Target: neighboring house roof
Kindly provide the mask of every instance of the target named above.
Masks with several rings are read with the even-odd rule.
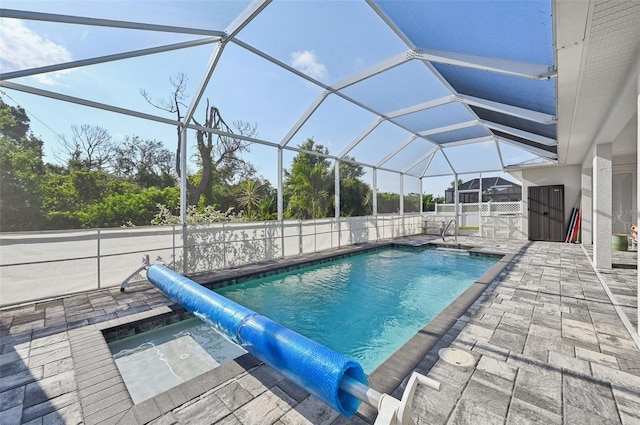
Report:
[[[482,185],[483,191],[488,189],[492,187],[521,187],[519,184],[512,182],[500,177],[493,177],[489,178],[482,178]],[[480,180],[475,178],[458,185],[458,191],[465,190],[479,190]],[[454,191],[454,188],[450,188],[445,191],[449,192]]]

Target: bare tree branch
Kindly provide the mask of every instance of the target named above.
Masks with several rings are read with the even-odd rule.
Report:
[[[209,185],[213,170],[221,166],[238,167],[243,171],[250,168],[238,155],[247,151],[250,143],[232,136],[221,136],[205,130],[198,130],[196,134],[196,140],[201,170],[199,183],[195,184],[187,180],[188,200],[189,205],[196,205]],[[187,79],[186,74],[181,73],[169,79],[174,89],[169,98],[153,101],[145,90],[141,90],[141,94],[151,105],[168,112],[175,113],[179,121],[183,119],[181,112],[181,107],[187,107],[183,102],[188,96],[186,95]],[[223,131],[231,134],[235,134],[233,129],[226,123],[217,107],[211,105],[207,98],[204,121],[202,125],[194,116],[190,119],[196,125],[210,129]],[[254,137],[257,133],[257,126],[235,120],[232,125],[241,136]],[[187,170],[182,170],[180,165],[182,128],[178,127],[177,132],[176,172],[179,178]]]
[[[95,126],[84,124],[79,127],[74,125],[71,126],[72,132],[72,137],[70,141],[65,137],[62,138],[62,148],[67,158],[67,166],[73,169],[77,169],[85,171],[100,171],[110,167],[114,157],[114,147],[111,136],[107,130],[99,126]]]
[[[186,90],[188,79],[187,75],[183,73],[180,73],[175,76],[170,78],[170,82],[174,89],[169,97],[165,98],[159,98],[154,101],[145,89],[141,89],[140,93],[149,104],[157,108],[170,113],[176,113],[178,120],[182,119],[180,108],[181,106],[187,108],[187,105],[183,101],[189,97]]]

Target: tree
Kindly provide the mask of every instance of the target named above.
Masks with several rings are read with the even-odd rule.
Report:
[[[403,196],[404,205],[403,207],[405,213],[412,212],[419,212],[420,208],[420,194],[416,193],[410,193]]]
[[[340,184],[340,210],[342,216],[360,216],[368,214],[367,195],[371,190],[370,186],[359,179],[364,175],[364,168],[360,165],[349,162],[356,159],[348,156],[344,158],[348,161],[341,161],[339,166]],[[335,189],[335,184],[331,191],[332,195]]]
[[[150,225],[157,212],[157,206],[160,204],[172,209],[179,205],[180,193],[178,186],[162,188],[153,187],[141,188],[137,183],[111,177],[103,172],[73,171],[65,174],[51,174],[47,176],[43,189],[43,204],[47,213],[48,227],[54,229],[108,227],[117,227],[127,225]]]
[[[110,192],[100,202],[89,205],[86,209],[86,213],[83,217],[82,227],[108,227],[150,225],[156,216],[158,205],[165,205],[170,209],[178,208],[180,196],[179,187],[169,187],[162,189],[155,187],[145,188],[141,190],[133,185],[128,190],[122,193]]]
[[[259,207],[259,215],[260,219],[267,220],[273,220],[277,218],[277,210],[276,199],[277,193],[269,193],[261,199]]]
[[[196,204],[206,189],[210,187],[212,172],[220,167],[229,168],[233,170],[242,168],[246,162],[239,157],[240,153],[248,151],[249,144],[242,139],[224,135],[217,135],[212,132],[201,130],[196,132],[196,136],[201,172],[199,181],[189,182],[188,186],[189,192],[189,204]],[[207,107],[208,115],[202,125],[194,119],[195,124],[215,130],[222,130],[228,133],[233,133],[232,129],[225,123],[217,108],[209,105],[207,100]],[[238,121],[233,123],[241,135],[254,137],[257,132],[256,127]]]
[[[287,213],[290,217],[301,218],[318,218],[325,217],[327,212],[330,189],[333,180],[329,171],[330,163],[325,157],[304,152],[299,152],[293,160],[291,170],[285,170],[285,194],[288,198]],[[316,152],[322,155],[328,155],[328,150],[321,145],[316,145],[311,137],[298,147],[307,151]]]
[[[24,109],[20,107],[13,107],[6,104],[0,97],[0,124],[2,136],[7,137],[12,140],[19,140],[27,136],[30,130],[30,121]]]
[[[104,171],[109,167],[114,157],[114,147],[111,136],[107,130],[99,126],[95,126],[84,124],[79,127],[74,125],[71,126],[72,132],[72,137],[70,141],[62,137],[62,148],[66,156],[69,170],[86,171]]]
[[[47,219],[47,227],[53,229],[75,229],[84,227],[88,220],[86,210],[92,205],[98,203],[109,193],[125,192],[127,188],[114,182],[110,184],[108,176],[103,171],[72,171],[64,174],[48,174],[44,180],[42,188],[42,203]],[[104,225],[100,223],[96,223],[97,228]]]
[[[227,135],[218,134],[207,130],[222,131],[229,134],[234,134],[233,130],[224,120],[217,107],[210,106],[208,99],[205,111],[205,119],[201,124],[192,116],[192,122],[204,129],[196,131],[196,139],[198,151],[198,162],[200,169],[193,179],[187,179],[188,201],[189,205],[198,205],[201,196],[212,186],[211,182],[215,169],[221,167],[242,168],[245,163],[239,155],[244,152],[248,151],[249,143],[243,139]],[[169,98],[153,101],[145,90],[140,92],[150,104],[160,109],[176,114],[178,121],[183,119],[181,108],[186,106],[183,101],[187,98],[186,91],[188,77],[182,73],[170,78],[170,82],[174,89]],[[233,125],[238,134],[247,137],[254,137],[258,134],[256,126],[241,121],[233,121]],[[180,149],[182,133],[181,128],[177,127],[178,143],[176,157],[176,170],[179,178],[186,170],[180,169]]]
[[[41,181],[45,172],[43,160],[43,142],[30,133],[29,120],[24,109],[9,106],[0,98],[0,231],[12,231],[37,230],[42,224],[44,220],[41,210],[42,206],[40,193]]]
[[[442,203],[444,203],[445,199],[443,196],[436,196],[432,194],[424,194],[423,197],[423,211],[435,211],[435,204]]]
[[[113,175],[135,182],[144,188],[154,187],[161,188],[174,186],[176,182],[176,176],[173,167],[174,158],[171,152],[163,147],[161,142],[154,140],[143,140],[137,136],[127,136],[123,142],[114,148]]]
[[[398,193],[384,192],[377,192],[377,201],[378,213],[395,213],[399,212],[400,199],[400,195]]]
[[[237,196],[237,199],[239,206],[245,209],[247,217],[250,221],[254,216],[254,209],[259,207],[262,200],[262,193],[261,193],[263,186],[258,180],[248,179],[240,183],[240,189]]]
[[[450,188],[455,188],[456,181],[455,180],[450,183]],[[463,184],[463,180],[462,179],[458,179],[457,183],[458,185],[459,186]]]

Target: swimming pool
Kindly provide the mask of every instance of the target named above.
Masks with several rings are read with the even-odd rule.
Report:
[[[218,288],[216,292],[265,316],[317,342],[356,360],[368,375],[372,372],[458,297],[499,260],[498,256],[470,255],[468,251],[404,248],[382,248],[290,271]],[[119,370],[135,403],[145,400],[244,354],[243,350],[196,317],[113,341],[109,345]]]
[[[461,294],[498,261],[496,256],[469,255],[467,251],[448,251],[429,249],[390,248],[367,253],[218,289],[218,293],[267,317],[311,339],[350,357],[359,362],[366,373],[370,373]]]

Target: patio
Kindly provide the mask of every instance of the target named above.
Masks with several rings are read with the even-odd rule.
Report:
[[[632,424],[640,422],[640,350],[615,309],[625,310],[633,326],[637,328],[637,267],[594,270],[582,245],[461,237],[458,242],[496,252],[516,253],[504,271],[487,284],[486,292],[462,314],[453,318],[453,326],[429,335],[436,343],[414,369],[442,383],[441,392],[418,388],[412,414],[417,424],[500,423],[591,424]],[[130,424],[153,423],[286,424],[372,424],[376,412],[364,405],[354,418],[344,418],[248,354],[135,406],[130,399],[100,330],[172,312],[176,307],[155,288],[143,286],[120,293],[117,287],[0,310],[1,342],[0,414],[3,423],[110,423]],[[450,345],[471,351],[477,363],[467,371],[438,359],[437,350]],[[392,382],[377,371],[370,375],[372,388],[401,397],[402,382]],[[614,264],[636,265],[636,252],[615,252]],[[422,236],[403,239],[407,243],[442,240]],[[614,303],[608,298],[603,282],[616,299]]]

